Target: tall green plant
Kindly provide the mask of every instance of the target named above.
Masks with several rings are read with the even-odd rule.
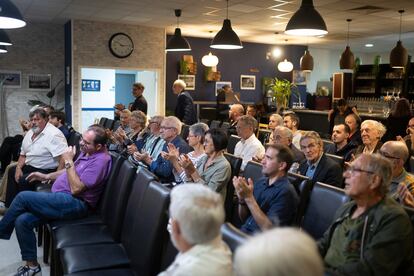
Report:
[[[270,86],[273,92],[273,96],[275,99],[277,104],[277,108],[279,109],[283,107],[284,108],[286,108],[288,104],[290,96],[292,92],[293,91],[297,93],[296,86],[296,85],[285,79],[282,79],[274,78],[272,85]]]

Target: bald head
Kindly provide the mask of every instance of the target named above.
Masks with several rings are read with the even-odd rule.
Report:
[[[244,114],[244,107],[240,104],[232,104],[229,111],[229,118],[234,121],[237,121],[239,117],[243,116]]]
[[[389,141],[385,143],[384,143],[382,147],[381,146],[381,151],[386,158],[388,155],[392,157],[400,158],[403,162],[401,163],[405,163],[409,156],[409,151],[405,143],[401,141]]]

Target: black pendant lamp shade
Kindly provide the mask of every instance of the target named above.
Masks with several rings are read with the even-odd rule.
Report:
[[[314,66],[314,62],[313,58],[310,53],[309,50],[305,50],[305,52],[303,56],[301,57],[300,62],[300,70],[304,71],[305,72],[310,72],[312,71]]]
[[[341,69],[354,69],[355,65],[355,59],[353,54],[349,46],[349,27],[350,23],[352,20],[351,19],[347,19],[348,24],[347,41],[347,45],[345,50],[341,55],[340,62],[339,60],[340,68]]]
[[[176,8],[175,13],[175,14],[177,18],[177,27],[175,30],[174,34],[170,39],[167,44],[166,51],[191,51],[191,47],[187,40],[181,35],[181,30],[178,26],[178,19],[181,15],[181,10],[177,9]]]
[[[213,39],[211,44],[210,47],[216,49],[239,49],[243,48],[242,44],[238,36],[234,31],[231,26],[231,22],[228,18],[228,0],[227,1],[227,16],[223,23],[222,29],[219,31]]]
[[[11,1],[7,0],[1,0],[0,3],[0,29],[11,29],[24,27],[26,24],[19,10],[18,9]]]
[[[399,10],[400,16],[400,26],[399,39],[396,46],[391,50],[389,61],[390,59],[390,66],[393,68],[403,68],[407,65],[408,59],[408,53],[406,49],[402,46],[401,37],[402,12],[403,14],[405,10]]]
[[[9,37],[5,31],[1,30],[0,31],[0,45],[3,45],[8,46],[12,45],[12,43]]]
[[[285,33],[289,35],[306,36],[315,36],[324,35],[328,33],[326,24],[319,12],[315,8],[313,4],[313,0],[302,0],[301,6],[294,14],[290,19],[285,29]]]

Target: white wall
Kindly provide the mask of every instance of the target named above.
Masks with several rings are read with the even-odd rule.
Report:
[[[156,72],[150,71],[141,71],[137,72],[137,81],[142,83],[143,84],[145,88],[144,92],[144,96],[147,101],[148,105],[148,109],[147,114],[149,116],[153,116],[159,114],[157,111],[157,102],[158,98],[157,85],[157,76]]]

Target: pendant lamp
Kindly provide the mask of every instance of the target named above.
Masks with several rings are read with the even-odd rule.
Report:
[[[313,58],[310,53],[309,50],[305,50],[305,52],[303,56],[301,57],[300,62],[300,70],[304,71],[305,72],[310,72],[313,70],[314,64]]]
[[[304,36],[317,36],[324,35],[328,33],[326,25],[322,17],[319,13],[315,8],[313,4],[313,0],[302,0],[301,6],[294,14],[290,19],[285,29],[285,33],[289,35]]]
[[[7,53],[8,51],[6,47],[7,46],[1,45],[0,46],[0,54]]]
[[[179,18],[181,15],[181,9],[176,9],[175,11],[175,15],[177,18],[177,26],[174,34],[170,39],[167,44],[166,51],[191,51],[191,48],[188,42],[181,34],[181,30],[179,27]]]
[[[11,29],[24,27],[26,24],[20,12],[16,6],[9,0],[1,0],[0,3],[0,29]]]
[[[0,45],[11,46],[12,44],[12,43],[9,37],[5,31],[1,30],[0,31]]]
[[[213,39],[211,44],[210,47],[216,49],[239,49],[243,48],[242,44],[238,36],[234,31],[231,26],[231,22],[228,18],[228,0],[227,0],[226,17],[227,18],[223,21],[223,25],[222,28],[216,35]]]
[[[400,24],[399,39],[396,46],[391,50],[389,61],[390,59],[390,66],[393,68],[403,68],[407,65],[408,59],[408,53],[406,49],[402,46],[401,38],[402,22],[402,15],[404,12],[404,10],[399,10],[400,16]]]
[[[340,65],[340,69],[354,69],[355,65],[355,59],[353,54],[349,46],[349,30],[350,22],[352,21],[351,19],[347,19],[348,24],[347,41],[347,45],[345,50],[342,54],[339,63]]]
[[[284,59],[284,61],[278,63],[278,70],[282,72],[291,72],[293,69],[293,64],[289,61],[286,59]]]
[[[211,67],[217,66],[217,65],[219,62],[218,57],[214,55],[210,52],[208,53],[210,54],[202,56],[202,63],[204,66]]]

